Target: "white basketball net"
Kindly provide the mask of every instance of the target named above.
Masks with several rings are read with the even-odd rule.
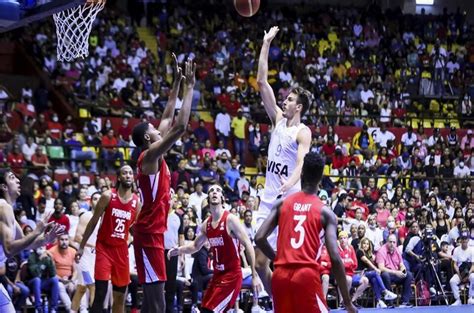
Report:
[[[62,11],[53,15],[56,26],[56,31],[58,40],[57,47],[57,57],[59,61],[64,61],[68,62],[81,57],[83,58],[88,56],[89,52],[89,37],[93,23],[97,15],[105,6],[105,1],[100,0],[96,2],[88,2],[82,5]]]

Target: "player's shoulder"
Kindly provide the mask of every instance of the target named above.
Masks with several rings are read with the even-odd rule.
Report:
[[[12,214],[13,207],[12,209],[12,207],[6,200],[2,199],[0,199],[0,221],[4,221],[8,219],[6,218]]]

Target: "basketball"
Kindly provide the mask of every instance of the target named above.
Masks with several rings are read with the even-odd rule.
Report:
[[[234,0],[234,6],[237,12],[242,16],[246,17],[250,17],[256,14],[257,13],[260,6],[260,0]]]

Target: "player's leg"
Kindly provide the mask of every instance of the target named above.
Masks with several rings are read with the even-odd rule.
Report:
[[[291,292],[294,292],[289,284],[293,271],[287,270],[281,267],[277,267],[274,272],[272,278],[273,304],[273,308],[275,313],[279,312],[284,313],[291,312],[293,308],[292,307],[291,299],[289,296]]]
[[[215,275],[209,284],[202,301],[202,307],[213,312],[227,312],[227,310],[232,309],[239,294],[242,283],[242,277],[241,273],[230,273],[223,275]]]
[[[259,248],[255,248],[255,266],[258,274],[264,286],[266,292],[271,296],[272,294],[272,288],[271,284],[272,278],[272,272],[270,266],[270,261]]]
[[[103,313],[104,302],[108,292],[109,280],[111,276],[112,270],[112,264],[113,260],[111,260],[108,254],[110,251],[112,254],[114,249],[107,249],[107,247],[97,242],[96,252],[95,273],[95,294],[93,303],[91,309],[91,313]]]
[[[104,300],[105,300],[107,294],[108,288],[108,281],[104,280],[100,280],[96,279],[95,284],[95,295],[93,303],[91,308],[90,313],[103,313]]]
[[[255,266],[263,285],[266,292],[271,296],[272,294],[272,288],[271,284],[272,280],[272,272],[270,266],[270,261],[259,248],[255,247]],[[258,231],[261,226],[268,216],[272,208],[272,204],[262,201],[259,206],[259,208],[255,215],[256,221],[256,231]],[[277,231],[275,230],[267,239],[274,250],[276,251]]]
[[[125,301],[128,284],[130,283],[130,270],[128,252],[128,246],[125,244],[121,246],[115,247],[113,256],[115,261],[112,268],[111,275],[111,279],[113,287],[113,295],[112,293],[113,298],[112,313],[124,313],[125,309]]]
[[[81,301],[83,297],[87,290],[87,287],[84,285],[80,285],[78,284],[72,300],[71,306],[71,310],[74,312],[78,312],[80,308]]]
[[[164,253],[164,249],[148,247],[142,247],[135,237],[135,243],[134,247],[135,253],[137,271],[139,282],[143,287],[143,302],[141,310],[142,313],[148,313],[146,312],[154,313],[158,312],[161,313],[165,311],[165,298],[164,287],[166,279],[166,274]]]
[[[125,311],[125,297],[127,290],[127,286],[117,287],[118,286],[113,286],[113,298],[112,313],[124,313]]]
[[[165,282],[156,282],[152,283],[147,283],[143,285],[143,302],[142,307],[140,311],[142,313],[164,313],[166,308],[165,301],[165,292],[164,288],[165,286]]]

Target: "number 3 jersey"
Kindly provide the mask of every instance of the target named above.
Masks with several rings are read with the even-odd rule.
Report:
[[[324,232],[324,228],[321,222],[321,213],[322,209],[325,205],[318,197],[312,194],[307,194],[303,192],[298,192],[291,195],[285,199],[280,209],[279,224],[279,231],[277,244],[278,248],[276,258],[274,262],[275,266],[286,266],[290,265],[303,266],[312,266],[319,269],[319,259],[321,255]]]
[[[102,222],[98,234],[98,241],[105,244],[114,246],[127,244],[129,229],[131,225],[135,220],[136,211],[138,206],[139,200],[138,196],[135,193],[127,203],[122,203],[118,195],[117,191],[113,189],[112,192],[110,201],[103,215]]]

